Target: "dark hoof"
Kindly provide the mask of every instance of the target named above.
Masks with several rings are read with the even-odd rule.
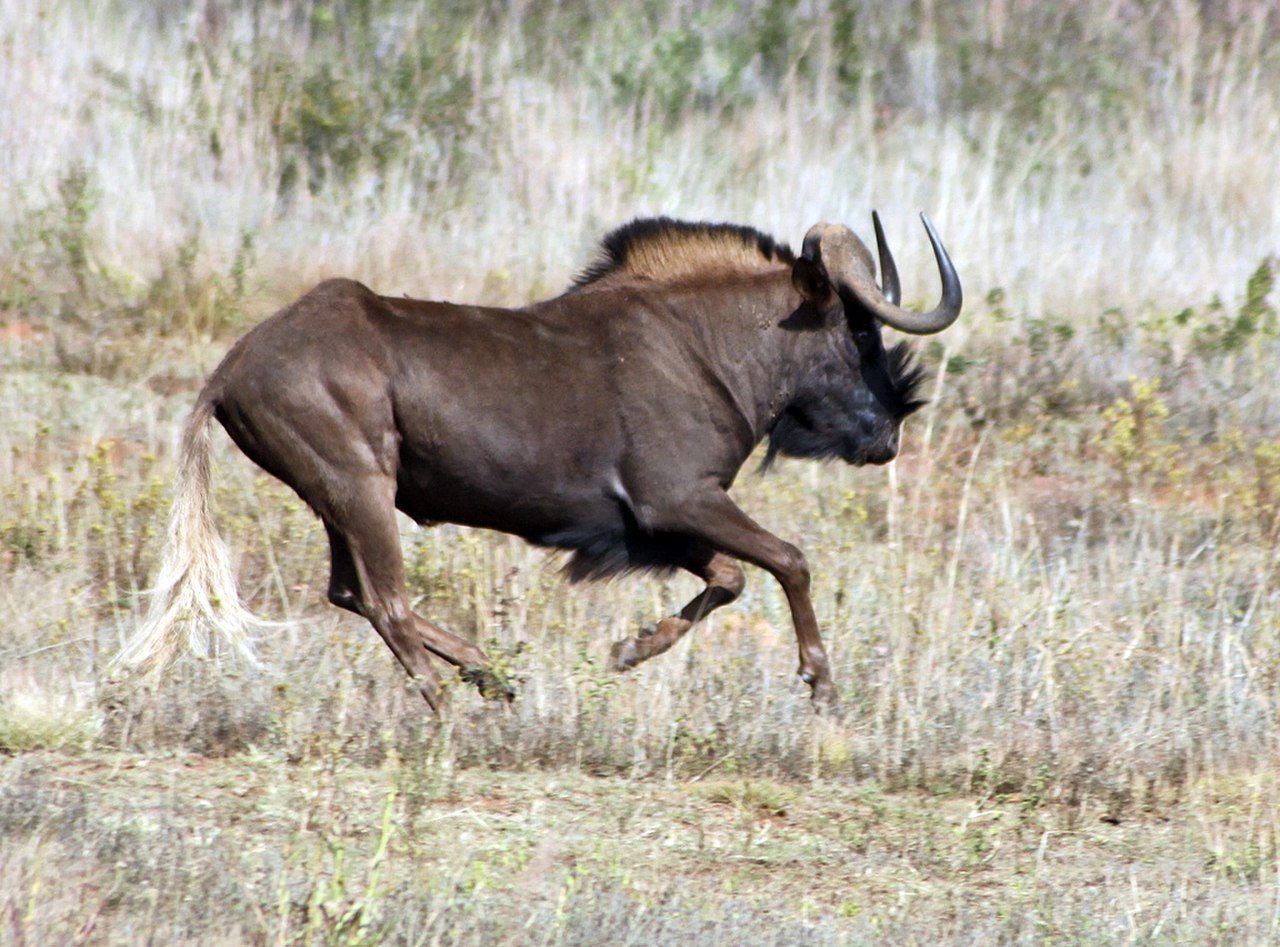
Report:
[[[505,700],[509,702],[513,701],[517,694],[513,681],[493,668],[489,667],[470,666],[461,669],[459,673],[464,682],[475,685],[483,698],[487,700]]]
[[[839,694],[830,679],[824,676],[820,678],[802,670],[799,675],[803,681],[811,687],[811,697],[815,711],[821,715],[840,720],[843,716]]]
[[[635,667],[639,662],[635,639],[629,638],[616,643],[611,647],[608,665],[609,670],[620,672],[627,671]]]

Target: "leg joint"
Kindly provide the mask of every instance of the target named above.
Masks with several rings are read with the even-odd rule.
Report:
[[[723,553],[716,553],[707,565],[698,572],[710,588],[719,589],[726,597],[723,602],[727,603],[737,598],[745,588],[745,576],[739,562],[734,558]]]
[[[789,590],[807,592],[810,585],[810,571],[806,556],[800,549],[789,543],[784,543],[781,557],[776,566],[778,580]]]
[[[355,590],[351,586],[335,580],[330,582],[327,593],[328,602],[336,606],[359,615],[363,615],[360,600]]]

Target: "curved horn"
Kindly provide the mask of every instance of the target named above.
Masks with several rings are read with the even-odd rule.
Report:
[[[821,260],[831,281],[850,294],[884,324],[906,333],[922,335],[940,332],[955,321],[961,310],[963,296],[960,282],[950,258],[928,217],[922,213],[921,217],[931,243],[939,270],[942,286],[942,296],[938,306],[926,313],[917,313],[898,306],[899,291],[896,269],[888,250],[877,215],[872,216],[876,226],[884,284],[884,291],[875,283],[872,255],[850,229],[839,225],[823,224],[815,225],[806,237],[804,256]]]
[[[895,306],[899,304],[901,296],[900,284],[895,262],[889,249],[878,213],[873,210],[873,220],[880,263],[881,283],[882,292],[886,300]]]

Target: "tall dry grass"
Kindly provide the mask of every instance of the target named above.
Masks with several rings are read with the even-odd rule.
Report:
[[[1270,157],[1276,150],[1274,3],[1205,12],[1191,3],[1036,5],[1002,2],[917,11],[909,5],[684,3],[665,9],[632,3],[590,18],[574,3],[542,3],[508,10],[385,3],[143,4],[124,1],[31,5],[8,0],[3,8],[4,162],[4,239],[14,249],[32,243],[33,214],[59,202],[59,185],[74,168],[86,169],[94,205],[85,223],[90,265],[126,290],[147,284],[194,237],[201,272],[228,271],[247,234],[253,241],[257,283],[275,300],[329,272],[357,275],[392,292],[519,300],[560,287],[601,231],[635,214],[656,212],[747,221],[794,241],[819,217],[865,225],[870,207],[880,207],[920,299],[932,295],[927,252],[912,215],[924,207],[940,222],[976,300],[993,286],[1009,290],[1019,316],[1082,318],[1105,309],[1177,308],[1238,292],[1250,270],[1280,242]]]

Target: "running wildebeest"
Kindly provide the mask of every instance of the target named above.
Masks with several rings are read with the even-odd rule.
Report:
[[[745,584],[739,559],[770,571],[786,593],[798,642],[801,675],[817,705],[834,705],[838,698],[809,596],[810,573],[803,552],[757,525],[726,493],[752,450],[767,436],[766,466],[778,455],[881,464],[896,457],[902,420],[922,404],[916,396],[923,375],[904,342],[885,350],[881,324],[912,334],[939,333],[959,316],[963,294],[954,267],[927,216],[923,218],[941,276],[941,302],[924,315],[901,308],[898,276],[878,218],[874,215],[883,287],[877,286],[872,255],[849,227],[821,223],[808,230],[800,256],[751,227],[639,219],[606,236],[601,256],[558,298],[511,310],[379,296],[353,280],[327,280],[241,338],[207,380],[185,429],[166,559],[145,624],[117,661],[151,666],[200,641],[207,625],[247,652],[245,628],[254,619],[239,603],[225,547],[217,536],[209,507],[209,422],[215,416],[247,457],[295,490],[324,523],[332,550],[328,600],[368,619],[437,711],[443,695],[432,655],[453,665],[486,696],[513,696],[480,648],[412,612],[408,601],[395,510],[421,523],[446,522],[510,532],[538,545],[572,551],[566,570],[571,580],[604,578],[633,570],[688,570],[707,584],[681,611],[612,647],[611,666],[625,670],[668,649],[699,620],[737,597]]]

